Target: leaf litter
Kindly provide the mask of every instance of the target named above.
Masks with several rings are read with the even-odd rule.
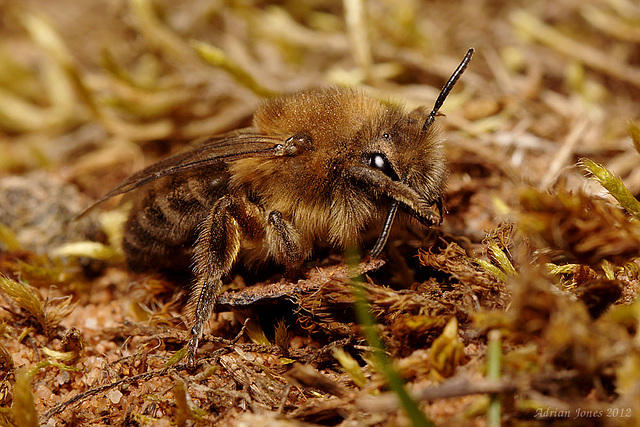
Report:
[[[632,1],[469,3],[367,2],[359,15],[356,2],[277,3],[130,1],[76,3],[32,1],[0,5],[7,22],[0,39],[0,269],[0,419],[1,425],[237,425],[268,422],[274,425],[405,425],[424,421],[438,425],[561,424],[636,425],[640,417],[639,286],[640,262],[638,115],[640,60],[637,54],[639,8]],[[191,140],[247,125],[259,99],[316,85],[357,84],[379,98],[405,101],[408,107],[430,105],[461,53],[473,45],[479,54],[443,108],[448,116],[439,122],[445,131],[451,173],[446,199],[448,213],[442,228],[427,231],[410,222],[396,229],[385,250],[385,263],[363,259],[355,269],[338,253],[307,263],[295,282],[275,271],[262,275],[239,269],[230,276],[202,344],[197,372],[186,372],[182,361],[188,330],[183,312],[189,278],[131,275],[122,264],[116,220],[98,221],[96,212],[77,224],[71,218],[131,172],[185,146]],[[353,289],[354,276],[362,276],[361,287],[372,316],[371,328],[358,321],[352,307],[360,301]],[[423,416],[412,413],[400,390],[404,389]],[[402,379],[401,389],[391,386],[389,369]],[[382,347],[370,340],[372,330]]]

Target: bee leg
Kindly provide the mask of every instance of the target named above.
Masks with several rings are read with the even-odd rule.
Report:
[[[194,270],[196,282],[192,292],[187,310],[193,313],[194,322],[191,332],[191,338],[188,345],[187,366],[191,370],[195,365],[195,357],[199,341],[202,337],[203,329],[209,318],[222,284],[221,279],[223,275],[228,273],[237,257],[240,247],[241,228],[238,222],[239,202],[231,197],[222,197],[214,206],[201,227],[195,247],[194,262]]]
[[[278,261],[282,263],[286,266],[287,270],[286,274],[289,279],[294,280],[300,276],[300,268],[305,257],[300,240],[300,236],[298,232],[292,224],[284,219],[282,213],[276,210],[269,212],[268,216],[267,239],[272,252],[272,256]]]
[[[282,213],[274,210],[269,213],[268,218],[268,238],[273,248],[275,248],[274,254],[276,258],[288,265],[301,261],[303,255],[301,249],[299,233],[295,229],[288,221],[284,220]]]
[[[444,219],[445,209],[443,203],[443,198],[441,195],[434,203],[437,207],[439,213],[439,217],[437,225],[439,226],[442,225],[443,219]]]

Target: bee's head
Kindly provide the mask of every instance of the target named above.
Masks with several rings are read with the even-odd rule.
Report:
[[[466,68],[473,54],[473,49],[469,49],[465,57],[443,88],[432,109],[427,115],[425,108],[419,108],[407,115],[397,108],[390,108],[368,127],[363,128],[362,140],[367,141],[364,145],[361,158],[361,165],[353,166],[344,172],[374,194],[385,196],[391,200],[391,206],[381,233],[371,255],[376,257],[384,246],[398,207],[426,225],[439,224],[442,220],[442,194],[446,179],[446,168],[445,153],[433,124],[441,106],[451,90]],[[431,208],[435,203],[439,209],[439,219]]]
[[[434,126],[423,127],[428,117],[423,108],[419,108],[408,114],[396,108],[389,108],[386,113],[379,116],[365,131],[367,135],[359,135],[364,142],[362,150],[360,164],[353,168],[358,169],[363,167],[367,168],[372,179],[371,186],[376,187],[376,183],[383,183],[384,188],[393,188],[402,185],[413,190],[421,201],[430,204],[440,198],[446,179],[446,161],[444,147]],[[387,195],[393,199],[393,191]]]

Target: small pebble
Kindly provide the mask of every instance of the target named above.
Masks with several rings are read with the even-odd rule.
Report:
[[[116,389],[113,389],[108,392],[108,397],[112,404],[118,404],[120,401],[123,395],[120,391]]]

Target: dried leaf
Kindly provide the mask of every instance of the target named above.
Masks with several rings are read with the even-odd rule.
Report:
[[[287,351],[290,337],[288,331],[286,321],[281,320],[276,323],[275,330],[275,334],[274,339],[277,346],[282,350],[286,352]]]
[[[0,244],[4,245],[8,251],[13,251],[20,250],[21,246],[15,234],[11,229],[4,225],[5,224],[0,223]]]
[[[43,301],[38,291],[28,284],[16,281],[0,273],[0,289],[20,307],[31,314],[45,331],[49,331],[49,324],[47,320]]]
[[[62,245],[52,251],[51,255],[55,257],[83,257],[106,261],[115,261],[121,259],[121,254],[110,246],[105,245],[101,243],[90,241],[84,241],[82,242],[75,242]]]
[[[78,355],[74,352],[64,352],[58,351],[43,347],[41,350],[43,354],[51,359],[64,363],[68,363],[74,360]]]
[[[488,251],[490,254],[492,259],[497,263],[501,270],[509,276],[513,276],[517,275],[517,271],[511,262],[509,258],[501,248],[495,243],[491,242],[488,246]]]
[[[202,418],[195,413],[190,406],[186,383],[182,379],[175,382],[173,389],[174,399],[177,408],[176,423],[177,425],[182,427],[186,426],[188,421],[202,421]]]
[[[280,94],[267,88],[260,84],[250,73],[234,62],[220,49],[204,42],[194,40],[190,44],[200,58],[213,66],[221,68],[228,72],[243,85],[251,90],[258,95],[264,97],[273,97]]]
[[[24,370],[19,370],[16,374],[16,381],[14,387],[14,399],[12,407],[12,410],[17,426],[26,427],[38,427],[38,415],[36,411],[33,394],[31,388],[31,378]]]
[[[69,295],[63,297],[47,300],[44,307],[45,315],[48,327],[52,330],[56,328],[62,319],[63,319],[73,312],[78,303],[72,303],[73,297]]]
[[[446,378],[454,374],[456,368],[464,361],[464,346],[458,336],[458,322],[454,316],[446,325],[442,333],[433,343],[429,351],[429,360],[438,378]]]
[[[555,194],[546,193],[531,189],[523,189],[520,195],[521,211],[519,215],[520,228],[525,234],[535,239],[541,240],[539,247],[547,246],[570,255],[577,260],[591,265],[595,265],[606,259],[616,263],[625,262],[640,253],[640,222],[631,220],[624,212],[601,199],[595,199],[580,192],[570,193],[560,190]]]
[[[474,311],[478,308],[472,304],[467,296],[471,291],[478,300],[481,307],[490,308],[504,307],[508,299],[505,282],[501,277],[505,277],[504,273],[492,264],[480,259],[469,256],[463,248],[454,242],[450,242],[445,249],[434,247],[427,252],[420,250],[419,257],[421,264],[446,274],[450,276],[452,284],[456,285],[453,291],[449,291],[448,300],[454,299],[465,301],[468,305],[468,311]]]
[[[590,172],[601,185],[606,188],[613,197],[631,214],[637,219],[640,220],[640,202],[635,198],[624,184],[621,179],[607,169],[602,165],[583,157],[580,164]]]
[[[343,349],[335,346],[332,350],[333,355],[348,375],[352,382],[361,389],[367,382],[367,380],[362,368],[354,358],[348,353]]]
[[[638,153],[639,155],[640,153],[640,126],[637,125],[634,121],[630,121],[628,125],[628,132],[631,137],[634,147]]]

